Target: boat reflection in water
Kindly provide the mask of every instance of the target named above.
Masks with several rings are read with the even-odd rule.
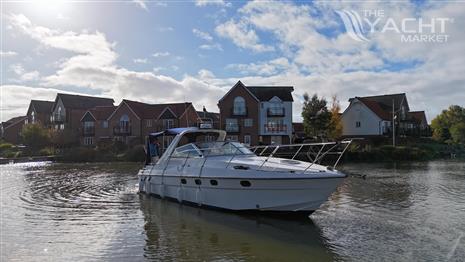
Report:
[[[198,208],[156,198],[141,194],[140,199],[141,209],[144,214],[146,237],[145,257],[149,259],[177,261],[181,261],[244,260],[281,261],[302,261],[306,260],[321,261],[330,261],[335,259],[329,248],[325,246],[319,230],[309,219],[305,221],[284,220],[267,216],[248,215]]]

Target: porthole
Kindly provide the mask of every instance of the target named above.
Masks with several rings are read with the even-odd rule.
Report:
[[[149,176],[148,181],[151,181],[151,177],[150,178]]]
[[[201,185],[201,180],[199,179],[195,179],[195,184],[197,185]]]
[[[240,182],[241,186],[246,187],[250,187],[251,185],[251,183],[249,181],[243,180],[241,181]]]
[[[187,184],[187,183],[186,179],[182,178],[181,181],[182,184]]]
[[[210,180],[210,184],[214,186],[217,186],[218,185],[218,181],[216,180]]]

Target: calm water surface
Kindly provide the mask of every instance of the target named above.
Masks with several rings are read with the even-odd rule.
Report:
[[[245,216],[195,208],[137,194],[137,165],[113,164],[85,164],[73,165],[42,163],[17,164],[0,166],[1,212],[1,261],[8,261],[192,261],[329,261],[333,260],[366,261],[464,261],[465,254],[465,162],[439,162],[400,164],[362,164],[346,165],[342,167],[345,171],[367,175],[366,180],[354,177],[348,178],[324,205],[306,221],[295,221],[265,217]]]

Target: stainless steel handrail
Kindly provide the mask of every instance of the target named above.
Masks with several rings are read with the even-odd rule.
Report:
[[[301,144],[277,145],[269,145],[250,147],[249,148],[256,156],[257,149],[264,148],[257,156],[262,156],[267,149],[274,148],[270,154],[265,158],[257,170],[261,170],[270,159],[277,153],[279,149],[293,147],[300,147],[292,156],[291,160],[294,160],[303,149],[304,147],[308,146],[309,148],[307,154],[311,152],[314,156],[313,158],[309,157],[311,161],[309,165],[304,169],[303,173],[309,170],[313,165],[319,163],[326,155],[339,155],[332,167],[335,168],[348,148],[352,141],[353,140],[343,140],[345,141],[335,142],[309,143]],[[211,150],[219,149],[218,147],[198,148],[193,149],[186,149],[177,153],[188,153],[183,164],[183,169],[186,164],[188,158],[191,158],[191,152],[201,153],[200,157],[205,158],[201,168],[205,165],[207,156],[206,151]],[[249,155],[238,152],[243,152],[236,146],[232,145],[235,149],[234,154],[225,154],[221,156],[231,156],[226,166],[227,169],[235,157],[241,155]],[[332,151],[340,145],[345,145],[341,151]],[[163,173],[164,173],[172,156],[170,155],[166,161],[166,164]],[[315,148],[317,146],[321,147],[319,149]],[[225,142],[217,142],[221,144]]]

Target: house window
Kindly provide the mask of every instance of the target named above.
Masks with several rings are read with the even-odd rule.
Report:
[[[152,127],[152,121],[153,120],[150,119],[146,120],[146,127]]]
[[[281,102],[272,102],[269,108],[268,109],[268,115],[271,116],[283,116],[284,114],[284,109]]]
[[[33,110],[31,113],[31,123],[35,123],[35,113]]]
[[[225,128],[227,132],[238,132],[239,130],[238,120],[234,118],[227,118],[226,121],[226,128]]]
[[[93,137],[84,137],[84,145],[93,145]]]
[[[266,123],[265,126],[265,132],[272,133],[288,132],[287,131],[287,126],[288,125],[284,124],[284,120],[281,118],[268,118]]]
[[[361,122],[360,121],[356,121],[356,128],[360,128],[361,126]]]
[[[233,114],[236,115],[246,115],[246,108],[245,99],[242,97],[239,96],[234,99],[234,103]]]
[[[120,130],[128,130],[129,128],[129,117],[126,115],[122,115],[119,122],[119,126]]]
[[[164,129],[169,129],[174,127],[174,119],[164,119],[163,121]]]
[[[64,124],[60,124],[59,127],[60,130],[64,130]]]
[[[109,121],[106,120],[102,121],[102,128],[108,128],[108,122]]]
[[[248,119],[244,119],[244,127],[253,127],[253,119],[251,118],[246,118]]]
[[[249,135],[244,135],[244,144],[250,145],[251,143],[251,136]]]

